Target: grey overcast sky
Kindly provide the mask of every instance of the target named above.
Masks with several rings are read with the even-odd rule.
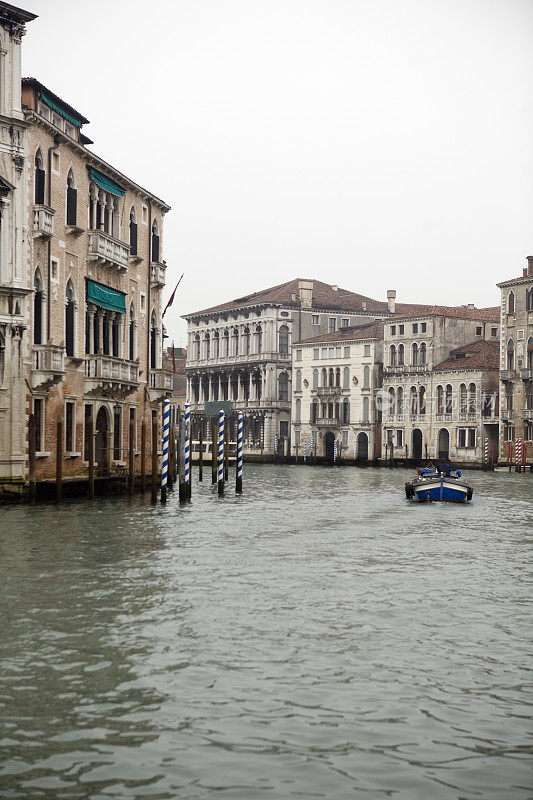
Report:
[[[151,0],[90,0],[30,0],[22,6],[38,14],[23,41],[23,74],[36,77],[92,121],[84,130],[94,140],[93,151],[173,206],[164,226],[164,256],[168,264],[165,301],[182,271],[186,275],[164,322],[176,344],[184,342],[185,325],[178,316],[296,277],[320,279],[383,300],[391,287],[404,302],[499,304],[497,281],[519,275],[533,246],[533,0]]]

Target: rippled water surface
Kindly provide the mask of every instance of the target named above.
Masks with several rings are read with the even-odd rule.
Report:
[[[0,509],[1,652],[0,656],[1,798],[325,798],[412,799],[469,798],[531,798],[531,661],[528,575],[533,534],[533,476],[471,473],[475,500],[467,506],[407,504],[402,487],[411,474],[401,470],[256,466],[245,470],[245,494],[217,499],[209,482],[194,486],[193,505],[181,510],[173,494],[166,507],[150,507],[149,497]]]

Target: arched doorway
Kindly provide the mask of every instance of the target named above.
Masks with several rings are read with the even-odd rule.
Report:
[[[412,433],[412,456],[413,460],[420,462],[422,458],[423,444],[423,437],[421,429],[414,429]]]
[[[449,455],[449,431],[444,428],[439,431],[438,440],[438,455],[439,459],[448,459]]]
[[[108,452],[109,416],[106,408],[102,405],[98,412],[96,420],[95,451],[95,461],[100,471],[106,471],[108,467]]]
[[[331,431],[327,431],[324,437],[324,456],[327,461],[332,463],[334,460],[334,448],[335,436]]]
[[[358,460],[363,461],[368,461],[368,447],[369,443],[368,436],[365,432],[359,432],[357,439],[357,456]]]

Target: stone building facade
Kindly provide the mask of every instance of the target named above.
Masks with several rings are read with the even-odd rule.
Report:
[[[28,224],[26,212],[26,187],[28,176],[28,168],[26,156],[28,128],[21,106],[21,43],[26,24],[34,19],[35,15],[0,1],[0,482],[23,482],[26,469],[26,436],[25,413],[27,388],[25,381],[25,362],[28,333],[27,309],[31,292],[26,273]]]
[[[491,454],[497,451],[497,366],[494,361],[499,341],[499,308],[477,309],[471,306],[445,307],[419,307],[417,314],[400,314],[386,321],[384,339],[383,416],[383,450],[386,457],[409,459],[419,462],[423,458],[435,459],[444,456],[461,463],[482,463],[484,438],[489,437]]]
[[[292,424],[291,447],[293,456],[312,455],[329,462],[334,460],[336,442],[336,454],[344,463],[352,461],[365,462],[379,459],[381,451],[381,410],[379,395],[382,379],[383,351],[383,322],[376,321],[366,325],[349,327],[299,342],[292,349]]]
[[[291,354],[295,342],[373,321],[378,316],[387,316],[394,312],[395,292],[389,292],[387,301],[378,301],[316,280],[297,279],[209,309],[185,315],[188,325],[187,358],[187,395],[192,407],[193,420],[206,417],[205,410],[214,410],[213,404],[226,403],[225,408],[244,413],[244,449],[247,454],[273,454],[276,447],[280,453],[289,454],[292,387],[292,369]]]
[[[27,136],[27,159],[26,208],[28,247],[24,284],[29,292],[26,311],[29,335],[25,338],[24,360],[28,384],[26,413],[35,415],[37,446],[37,478],[52,476],[55,470],[56,426],[59,415],[64,417],[64,476],[84,474],[89,450],[85,423],[92,416],[95,432],[95,457],[100,473],[123,468],[127,461],[130,420],[134,421],[137,470],[140,466],[141,425],[144,420],[149,447],[152,417],[160,418],[161,401],[172,389],[172,373],[162,366],[161,296],[166,277],[162,237],[163,217],[170,207],[87,149],[91,141],[81,132],[87,118],[34,78],[22,80],[22,97]]]

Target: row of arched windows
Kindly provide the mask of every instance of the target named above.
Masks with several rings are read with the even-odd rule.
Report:
[[[215,358],[223,358],[242,355],[259,354],[263,352],[263,330],[261,325],[253,326],[246,326],[241,332],[238,327],[224,330],[222,334],[218,331],[212,333],[208,331],[201,337],[199,333],[195,335],[193,341],[193,358],[197,360]],[[289,355],[289,327],[283,324],[278,331],[278,351],[280,355]]]
[[[476,384],[472,382],[468,386],[463,382],[459,387],[459,414],[474,415],[477,411],[477,389]],[[436,389],[436,415],[451,415],[453,410],[453,389],[451,384],[441,385],[439,384]],[[409,390],[409,415],[426,415],[426,387],[411,386]],[[388,391],[388,413],[400,415],[406,413],[403,387],[390,387]]]
[[[515,346],[514,341],[511,337],[507,342],[506,355],[506,369],[510,371],[514,370],[516,368],[515,355]],[[533,337],[529,337],[527,342],[526,369],[533,369]]]
[[[427,347],[425,341],[419,344],[415,342],[411,345],[410,351],[411,353],[411,365],[416,366],[421,366],[427,364]],[[389,349],[389,366],[401,366],[405,364],[405,349],[404,344],[400,344],[397,346],[393,344]]]
[[[120,228],[119,218],[118,197],[104,192],[91,181],[89,193],[89,230],[101,230],[116,238],[120,238],[119,228]],[[42,152],[38,148],[35,158],[34,191],[34,204],[39,205],[46,205],[46,173]],[[71,167],[67,173],[66,190],[66,226],[77,226],[77,191],[74,173]],[[131,205],[129,215],[129,233],[130,255],[138,256],[138,236],[137,213],[134,205]],[[158,219],[153,219],[151,233],[151,262],[160,262],[160,235]]]
[[[325,419],[336,420],[341,424],[350,423],[350,403],[347,397],[341,402],[324,402],[320,403],[316,398],[310,403],[310,424],[317,424],[318,419]],[[295,403],[295,423],[301,423],[301,400],[297,399]],[[364,398],[367,402],[367,417],[369,413],[369,398]]]
[[[516,300],[515,293],[511,290],[507,296],[507,314],[515,314]],[[533,287],[526,290],[526,311],[533,311]]]

